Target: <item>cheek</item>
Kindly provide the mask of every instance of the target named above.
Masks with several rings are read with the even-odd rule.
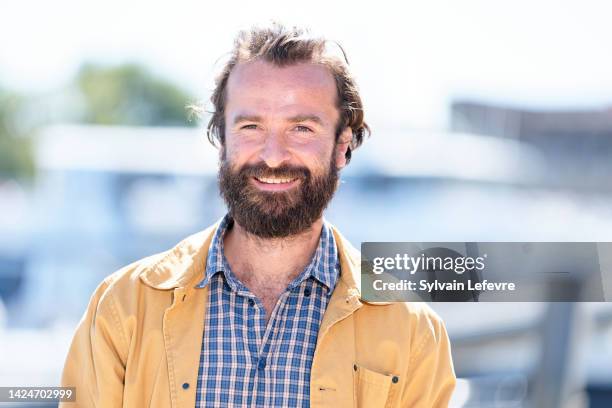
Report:
[[[248,161],[258,150],[258,145],[250,141],[227,135],[230,137],[226,137],[226,142],[225,151],[226,159],[234,163],[239,163]]]
[[[301,162],[317,174],[322,174],[327,172],[333,151],[333,144],[317,142],[302,146],[298,149],[294,149],[293,154]]]

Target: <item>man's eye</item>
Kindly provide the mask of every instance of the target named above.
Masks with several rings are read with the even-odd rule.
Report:
[[[242,129],[256,129],[257,127],[257,125],[253,124],[248,124],[250,125],[245,125],[240,128]]]
[[[299,132],[312,132],[312,130],[305,126],[299,125],[295,127],[295,130]]]

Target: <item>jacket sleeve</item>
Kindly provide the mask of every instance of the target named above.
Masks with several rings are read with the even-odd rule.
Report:
[[[125,363],[127,356],[127,342],[118,318],[115,304],[107,282],[103,282],[94,292],[87,309],[77,328],[68,353],[61,380],[61,385],[65,387],[76,387],[76,403],[60,404],[60,407],[122,407],[125,367]]]
[[[448,407],[456,383],[456,379],[451,354],[450,342],[443,321],[437,318],[427,321],[427,327],[420,330],[422,337],[418,339],[410,359],[408,371],[406,377],[409,380],[404,383],[400,407],[429,407],[434,408]]]

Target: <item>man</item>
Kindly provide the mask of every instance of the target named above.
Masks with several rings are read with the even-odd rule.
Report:
[[[220,145],[219,185],[229,213],[218,223],[178,244],[174,249],[133,263],[107,278],[96,290],[71,346],[63,374],[62,386],[75,386],[78,406],[230,407],[447,407],[455,382],[447,334],[441,321],[425,304],[370,304],[359,300],[360,255],[333,226],[323,220],[322,213],[336,189],[339,173],[367,133],[360,96],[344,61],[328,54],[326,41],[308,35],[305,31],[274,25],[269,28],[254,28],[239,35],[229,60],[218,79],[212,99],[215,110],[208,127],[210,140]]]

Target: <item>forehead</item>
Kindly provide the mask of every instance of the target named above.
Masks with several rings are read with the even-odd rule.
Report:
[[[308,63],[301,63],[280,67],[265,61],[257,60],[236,65],[229,76],[227,88],[226,103],[226,111],[235,108],[256,108],[260,110],[282,110],[318,108],[320,110],[331,110],[336,111],[337,94],[335,80],[328,67],[320,64]]]

